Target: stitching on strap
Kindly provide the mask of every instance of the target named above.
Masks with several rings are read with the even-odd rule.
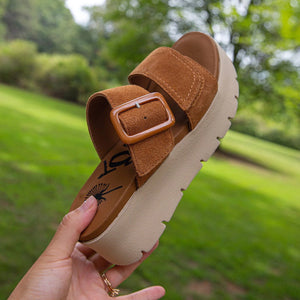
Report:
[[[182,62],[189,68],[193,75],[193,81],[190,87],[190,89],[186,98],[189,98],[191,92],[193,87],[195,84],[196,78],[194,70],[193,70],[183,58],[179,57],[179,54],[176,53],[176,56],[175,54],[172,50],[170,51],[169,51],[171,55],[175,57],[178,61]]]
[[[190,66],[190,62],[182,57],[174,50],[170,48],[166,48],[169,54],[170,54],[177,60],[182,63],[189,69],[192,74],[193,78],[193,80],[187,95],[185,96],[178,94],[179,93],[162,78],[161,77],[149,72],[145,70],[141,71],[139,71],[139,65],[137,68],[137,72],[133,71],[133,72],[132,76],[141,75],[147,76],[148,77],[158,82],[161,82],[170,90],[180,99],[181,98],[187,99],[189,98],[192,91],[196,82],[196,77],[197,73],[193,70],[192,66]],[[199,76],[201,78],[199,78],[202,83],[203,81],[203,77],[200,73]],[[177,103],[180,104],[181,107],[181,103]]]

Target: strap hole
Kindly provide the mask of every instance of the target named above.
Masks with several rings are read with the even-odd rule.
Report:
[[[147,119],[146,115],[145,117],[144,115],[144,119]]]

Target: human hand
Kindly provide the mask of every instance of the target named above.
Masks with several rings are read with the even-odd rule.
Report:
[[[29,299],[42,299],[46,300],[67,299],[97,299],[102,300],[111,299],[107,293],[104,282],[99,274],[105,271],[111,264],[99,255],[89,248],[77,242],[81,232],[85,229],[92,219],[97,209],[97,202],[94,197],[90,197],[77,209],[67,214],[63,219],[49,245],[19,283],[10,296],[8,300],[20,299],[24,300]],[[138,262],[128,266],[114,266],[105,273],[114,288],[124,281],[141,263],[156,248],[157,243],[149,253],[144,254],[143,258]],[[154,300],[159,299],[163,296],[165,292],[163,288],[159,286],[153,286],[131,294],[118,297],[119,299],[128,300],[143,300],[141,299]]]

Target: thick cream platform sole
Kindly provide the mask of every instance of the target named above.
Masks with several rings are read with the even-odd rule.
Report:
[[[235,69],[224,51],[218,45],[220,60],[220,67],[217,93],[210,108],[194,130],[189,133],[181,142],[176,145],[171,153],[159,168],[144,185],[133,194],[117,217],[103,233],[96,238],[84,243],[113,264],[126,265],[138,261],[142,256],[143,252],[149,251],[162,234],[166,226],[163,222],[169,222],[183,194],[182,191],[186,189],[194,177],[202,167],[201,161],[206,161],[214,152],[219,144],[219,138],[223,138],[231,124],[230,119],[234,117],[237,108],[238,86]]]

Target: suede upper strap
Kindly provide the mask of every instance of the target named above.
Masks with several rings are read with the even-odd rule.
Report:
[[[188,57],[184,56],[174,49],[165,47],[162,47],[155,50],[136,67],[129,76],[129,82],[140,86],[147,89],[150,85],[153,82],[160,86],[179,106],[186,114],[189,120],[192,129],[196,126],[207,110],[211,103],[217,90],[217,80],[209,71]]]
[[[95,147],[101,159],[103,159],[110,149],[119,141],[119,137],[111,123],[109,115],[110,111],[114,108],[129,101],[150,93],[141,87],[134,85],[129,85],[106,90],[93,94],[90,98],[87,105],[87,121],[91,137]],[[174,141],[171,129],[167,130],[133,144],[128,145],[137,174],[137,180],[139,185],[145,181],[145,178],[159,166],[171,151],[174,146]],[[133,135],[137,133],[153,127],[166,121],[167,116],[165,107],[159,101],[154,101],[142,104],[139,108],[135,107],[121,113],[119,116],[124,131],[129,135]]]

